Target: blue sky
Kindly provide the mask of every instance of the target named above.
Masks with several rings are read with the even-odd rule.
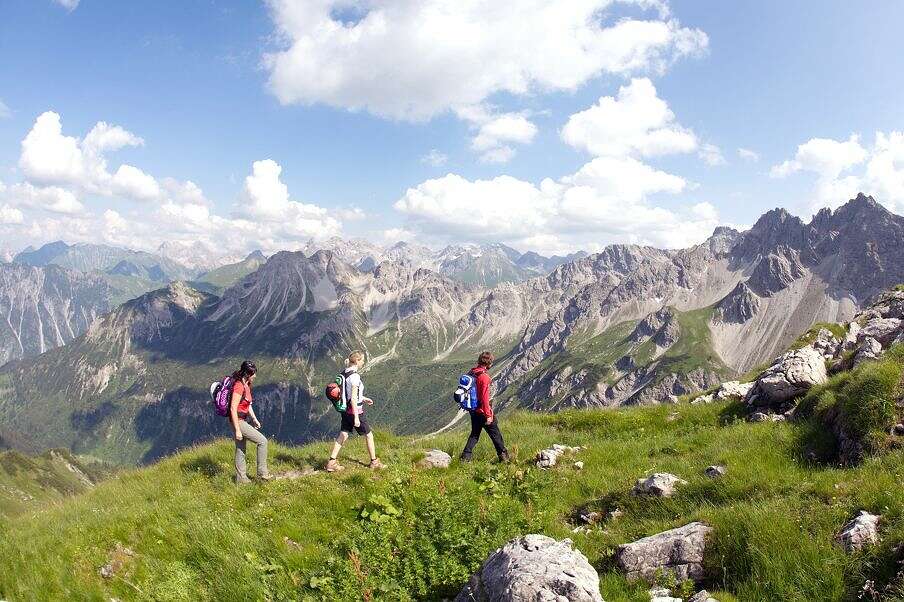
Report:
[[[766,209],[782,205],[805,217],[821,205],[837,206],[861,188],[900,213],[904,205],[904,48],[898,25],[904,21],[904,4],[897,2],[581,2],[550,3],[527,0],[509,3],[425,1],[419,9],[399,0],[292,2],[188,0],[150,3],[89,0],[2,0],[0,15],[0,251],[56,239],[97,240],[152,249],[163,241],[221,243],[217,233],[230,226],[236,233],[229,250],[299,248],[312,237],[361,235],[379,244],[402,238],[431,243],[495,240],[547,252],[597,248],[615,241],[677,247],[701,241],[717,224],[749,225]],[[88,134],[101,121],[110,137],[92,147]],[[39,128],[29,149],[22,143]]]

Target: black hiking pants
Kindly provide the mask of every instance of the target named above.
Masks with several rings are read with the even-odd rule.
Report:
[[[490,438],[499,459],[508,454],[504,444],[503,437],[498,425],[498,416],[494,418],[493,423],[487,424],[485,416],[474,411],[470,411],[471,431],[465,447],[461,455],[461,459],[470,459],[474,448],[479,440],[482,431],[485,430]]]

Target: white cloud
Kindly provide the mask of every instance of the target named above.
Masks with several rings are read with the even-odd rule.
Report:
[[[710,143],[703,143],[699,149],[698,154],[705,163],[710,166],[716,166],[725,165],[727,162],[718,146]]]
[[[267,223],[272,230],[289,239],[296,240],[313,237],[322,238],[337,234],[341,227],[340,222],[325,209],[315,205],[290,200],[287,186],[280,179],[282,168],[274,160],[266,160],[253,162],[252,174],[245,178],[244,196],[246,203],[243,209],[250,216],[259,222]]]
[[[698,141],[694,133],[677,123],[674,114],[663,99],[659,98],[652,82],[646,78],[639,78],[620,88],[616,97],[608,96],[600,98],[597,104],[583,111],[571,115],[561,132],[562,139],[568,144],[596,156],[637,156],[648,157],[671,154],[693,152],[698,146]]]
[[[842,171],[861,163],[866,159],[867,154],[865,149],[859,144],[859,136],[852,134],[847,141],[839,141],[823,138],[814,138],[799,146],[794,159],[788,160],[779,165],[773,166],[770,172],[771,177],[780,178],[799,171],[808,171],[817,173],[826,178],[836,178]]]
[[[447,163],[449,157],[437,149],[431,149],[428,153],[421,157],[421,162],[434,167],[439,167]]]
[[[24,223],[24,216],[21,210],[18,209],[7,204],[0,204],[0,225],[16,225]]]
[[[0,98],[0,119],[8,118],[12,116],[12,112],[6,104]]]
[[[70,187],[79,193],[96,194],[107,196],[118,196],[140,200],[154,200],[160,196],[160,187],[155,179],[138,168],[127,164],[121,164],[113,175],[109,172],[105,154],[130,146],[140,146],[144,144],[143,139],[120,127],[99,121],[82,140],[63,134],[60,116],[56,113],[49,111],[39,116],[32,128],[23,140],[19,164],[24,176],[31,181],[41,184],[52,184]]]
[[[469,122],[477,129],[477,133],[472,139],[471,146],[474,151],[481,153],[481,161],[491,163],[504,163],[509,161],[514,155],[516,151],[510,144],[530,144],[537,132],[537,127],[524,114],[516,113],[508,113],[494,114],[491,108],[479,106],[460,109],[458,115]]]
[[[760,155],[756,152],[752,150],[743,147],[737,149],[738,156],[743,160],[754,163],[758,162],[760,159]]]
[[[354,206],[336,210],[336,214],[342,221],[362,221],[368,218],[367,213],[359,207]]]
[[[85,207],[71,191],[55,186],[40,187],[27,182],[10,185],[4,194],[5,198],[15,204],[60,214],[73,215],[81,214],[85,211]]]
[[[858,135],[852,135],[845,141],[822,138],[814,138],[800,145],[794,158],[773,167],[770,174],[774,177],[785,177],[796,172],[810,172],[817,176],[811,196],[811,209],[815,211],[822,207],[837,207],[860,192],[872,195],[892,210],[900,213],[904,211],[904,132],[893,131],[888,133],[876,132],[873,146],[862,146]]]
[[[70,12],[74,10],[79,6],[80,0],[53,0],[58,4]]]
[[[598,157],[573,174],[556,180],[546,178],[538,185],[508,176],[500,176],[490,180],[469,180],[454,174],[426,181],[408,190],[394,205],[395,209],[408,218],[408,228],[424,239],[451,241],[494,241],[555,253],[582,248],[598,248],[602,243],[617,242],[643,243],[671,247],[681,247],[704,240],[719,223],[714,207],[705,203],[677,211],[655,206],[648,199],[655,193],[679,193],[687,187],[684,179],[655,169],[633,158]]]
[[[461,107],[481,104],[493,95],[502,92],[517,95],[574,89],[603,74],[624,74],[646,71],[661,72],[677,58],[702,53],[709,42],[705,32],[682,27],[675,19],[668,19],[664,3],[630,2],[644,8],[659,8],[660,19],[610,19],[605,11],[614,3],[610,0],[553,3],[537,0],[449,2],[445,0],[381,0],[353,5],[363,10],[357,18],[344,20],[339,16],[351,6],[347,0],[320,0],[316,2],[268,0],[281,48],[264,56],[263,63],[269,74],[269,88],[283,104],[323,104],[351,110],[364,110],[382,117],[418,121]]]

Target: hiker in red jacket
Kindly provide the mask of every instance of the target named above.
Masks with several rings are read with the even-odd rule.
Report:
[[[463,462],[470,462],[473,450],[481,435],[481,430],[486,430],[493,444],[500,462],[507,462],[509,458],[498,423],[498,419],[494,414],[491,404],[491,378],[488,371],[495,359],[492,353],[484,351],[479,356],[477,365],[469,373],[476,378],[476,385],[478,405],[474,410],[470,410],[471,431],[468,440],[460,458]]]

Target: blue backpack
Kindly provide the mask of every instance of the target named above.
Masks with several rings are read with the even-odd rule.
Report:
[[[459,376],[458,385],[453,394],[453,399],[463,410],[472,411],[478,407],[478,399],[476,385],[476,377],[470,373]]]

